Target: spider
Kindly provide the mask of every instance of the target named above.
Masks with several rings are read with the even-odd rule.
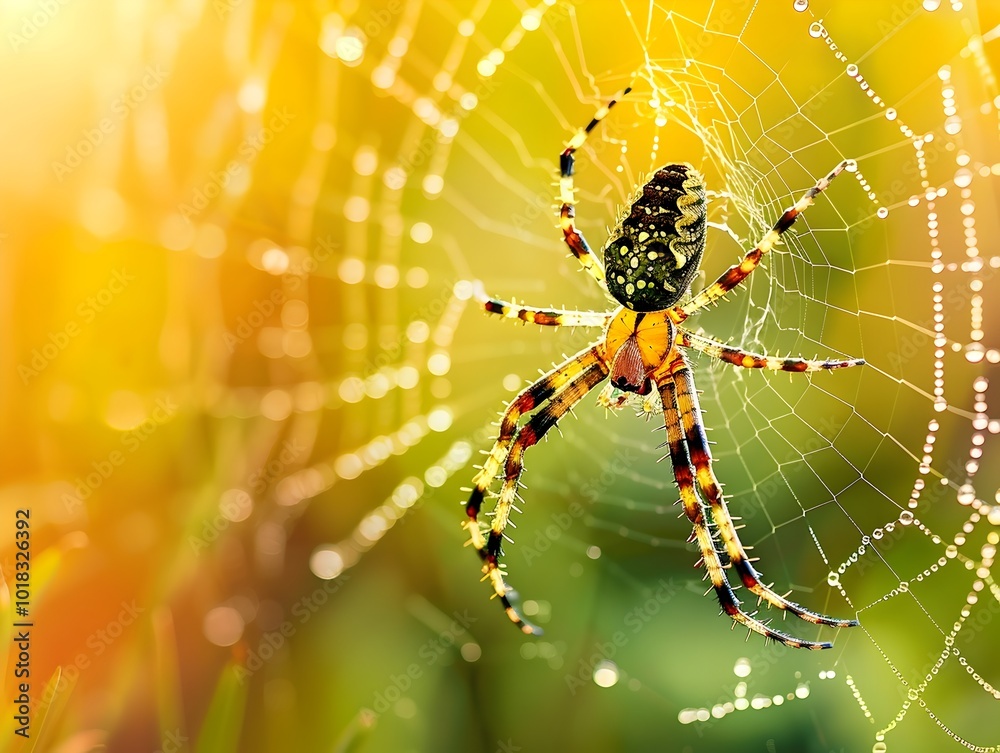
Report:
[[[864,365],[862,359],[817,361],[756,355],[685,329],[684,322],[694,313],[717,302],[746,279],[797,218],[848,164],[845,160],[789,208],[743,259],[698,293],[680,304],[697,272],[706,244],[706,189],[702,175],[690,164],[669,164],[655,171],[620,217],[605,246],[602,264],[575,225],[574,154],[630,87],[597,111],[587,127],[577,132],[560,155],[560,223],[566,245],[597,284],[621,305],[607,313],[541,309],[489,298],[479,285],[476,296],[486,312],[541,325],[603,328],[601,337],[520,392],[505,408],[496,441],[473,481],[464,524],[482,561],[483,580],[488,580],[511,621],[526,634],[542,633],[514,608],[501,559],[506,526],[517,499],[525,452],[604,379],[611,378],[599,402],[609,408],[620,408],[633,393],[642,397],[646,414],[657,409],[653,387],[658,392],[679,501],[694,530],[689,541],[697,541],[703,565],[725,615],[755,633],[796,648],[826,649],[833,643],[803,640],[773,628],[741,605],[726,573],[734,570],[741,584],[761,601],[815,624],[841,628],[859,625],[856,620],[830,618],[789,600],[764,583],[741,542],[713,468],[692,370],[684,351],[692,349],[737,367],[794,372],[810,372]],[[484,500],[502,468],[502,484],[490,524],[478,521]],[[537,411],[520,427],[519,418],[538,407]]]

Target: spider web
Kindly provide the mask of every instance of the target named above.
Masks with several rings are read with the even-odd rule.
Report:
[[[852,706],[877,751],[931,734],[974,750],[992,749],[999,734],[982,723],[1000,697],[990,621],[1000,595],[992,576],[1000,508],[989,508],[998,482],[988,460],[1000,422],[989,417],[987,379],[1000,357],[986,328],[985,311],[1000,259],[982,239],[997,238],[994,185],[998,171],[996,88],[989,56],[997,27],[971,4],[908,3],[874,11],[870,4],[789,2],[765,9],[754,3],[623,3],[611,10],[584,3],[406,3],[396,30],[371,36],[359,65],[380,95],[410,115],[397,149],[384,147],[383,200],[401,201],[418,244],[432,231],[431,252],[413,248],[434,281],[479,278],[499,297],[578,308],[607,308],[587,278],[568,262],[552,228],[552,179],[557,149],[614,92],[631,83],[635,90],[597,129],[578,160],[579,225],[599,247],[617,210],[649,172],[665,161],[690,161],[705,173],[713,196],[705,278],[709,280],[740,256],[791,201],[844,157],[854,160],[742,290],[696,320],[707,333],[761,353],[866,358],[863,369],[806,377],[750,373],[693,359],[720,477],[769,578],[793,588],[793,597],[831,614],[856,613],[863,627],[837,636],[837,648],[819,658],[783,657],[769,680],[752,681],[771,665],[767,649],[712,644],[743,680],[717,698],[710,683],[686,693],[685,709],[664,698],[682,725],[709,726],[738,709],[766,709],[822,686],[824,704]],[[641,586],[636,563],[680,548],[684,525],[672,523],[669,468],[655,466],[650,426],[584,406],[560,439],[529,456],[528,507],[517,544],[531,547],[562,497],[587,499],[584,525],[562,537],[560,545],[592,561],[609,581]],[[467,428],[539,367],[586,342],[587,334],[501,330],[466,305],[468,285],[441,286],[445,313],[407,318],[410,308],[393,289],[376,297],[390,312],[385,326],[410,335],[406,359]],[[428,486],[439,486],[488,441],[481,430],[457,443],[420,478],[410,478],[347,540],[329,549],[336,572],[353,562]],[[661,693],[666,680],[621,659],[601,662],[602,670]],[[350,401],[380,396],[379,373],[365,378],[348,364],[340,394]],[[411,32],[427,15],[445,26],[438,52]],[[557,642],[521,651],[527,660],[547,653],[554,669],[575,657]],[[365,264],[395,263],[398,243],[372,247]],[[531,569],[533,596],[555,591],[557,580]],[[545,619],[553,600],[527,602],[526,609]],[[361,10],[343,17],[347,36],[362,26]],[[370,444],[337,462],[374,457]],[[657,624],[663,635],[681,640],[685,630]],[[711,611],[704,602],[683,605],[685,624],[691,610]],[[512,553],[512,582],[527,571]],[[665,562],[682,563],[690,551],[674,551]]]
[[[996,317],[998,216],[1000,15],[993,4],[935,0],[866,1],[432,0],[186,0],[174,3],[108,3],[117,44],[73,24],[74,4],[10,2],[11,53],[33,59],[39,81],[10,77],[11,93],[47,92],[12,112],[43,113],[62,96],[82,107],[50,134],[31,118],[13,119],[7,165],[18,178],[6,195],[19,263],[47,287],[17,296],[19,355],[52,348],[78,316],[49,268],[56,257],[81,276],[80,296],[109,292],[75,251],[107,248],[144,271],[133,297],[78,332],[121,358],[94,372],[103,349],[79,346],[30,384],[38,391],[14,417],[8,465],[30,468],[33,449],[20,433],[38,395],[52,421],[70,429],[91,417],[109,448],[64,435],[79,451],[58,467],[59,485],[4,487],[12,501],[26,495],[66,532],[111,530],[132,554],[151,548],[157,522],[184,539],[161,558],[114,559],[80,598],[129,596],[140,580],[166,604],[177,590],[184,662],[198,712],[211,679],[205,638],[222,654],[281,634],[284,653],[252,678],[255,713],[247,714],[240,749],[271,749],[305,729],[304,750],[328,745],[333,729],[378,723],[371,750],[500,750],[904,750],[996,750],[1000,593],[993,567],[1000,536]],[[853,160],[742,288],[690,323],[713,337],[772,355],[866,358],[867,366],[812,376],[746,372],[691,354],[719,477],[765,577],[808,608],[862,623],[838,633],[774,614],[777,625],[801,638],[835,640],[832,651],[799,652],[729,632],[701,578],[667,463],[659,463],[662,423],[599,409],[594,393],[529,456],[523,510],[506,557],[525,612],[548,632],[525,642],[486,598],[456,504],[495,432],[495,411],[547,366],[584,347],[597,333],[519,327],[483,315],[470,300],[475,280],[502,299],[601,311],[610,305],[560,242],[553,206],[558,151],[609,97],[634,86],[577,155],[578,223],[596,249],[644,176],[665,162],[689,161],[705,174],[711,191],[709,243],[697,289],[739,258],[788,205],[843,159]],[[150,416],[156,384],[171,385],[188,423],[168,444],[161,476],[138,460],[107,481],[107,451],[169,441]],[[49,621],[93,651],[81,609]],[[71,715],[96,728],[111,725],[89,700]],[[49,178],[65,188],[23,217]],[[302,618],[299,588],[325,605]],[[146,666],[126,662],[122,675],[146,676]],[[122,718],[133,727],[133,706],[114,702]],[[55,548],[76,549],[87,536],[72,535]],[[86,87],[64,71],[93,72]],[[48,666],[75,658],[38,654]],[[72,49],[60,67],[45,56]],[[101,687],[100,669],[81,681]],[[73,248],[64,258],[36,250]],[[118,372],[134,363],[134,385]]]
[[[374,120],[347,118],[334,142],[341,175],[332,205],[344,209],[343,245],[330,274],[340,303],[332,346],[338,431],[332,447],[275,484],[277,503],[295,511],[336,498],[343,534],[315,550],[311,567],[322,578],[339,578],[420,505],[452,546],[460,510],[443,502],[471,477],[474,452],[488,447],[492,412],[543,367],[586,344],[589,333],[503,329],[468,305],[474,279],[502,298],[601,311],[608,304],[559,244],[552,211],[555,158],[563,142],[617,90],[635,88],[594,133],[578,159],[578,225],[599,248],[616,213],[648,173],[666,161],[689,161],[705,173],[711,192],[709,247],[698,288],[740,257],[794,199],[842,159],[853,160],[743,288],[693,324],[711,335],[763,354],[866,358],[864,368],[807,377],[743,372],[693,356],[719,476],[769,579],[812,608],[840,616],[856,614],[863,626],[837,635],[834,651],[806,656],[722,636],[702,587],[682,521],[675,520],[669,467],[655,464],[662,426],[603,413],[589,397],[556,440],[529,454],[527,508],[510,554],[511,580],[531,597],[524,609],[558,635],[573,594],[589,604],[575,642],[556,638],[520,647],[524,663],[546,666],[555,685],[578,664],[599,686],[619,683],[671,721],[665,725],[679,739],[764,734],[735,711],[766,711],[790,701],[817,704],[802,740],[869,740],[877,750],[915,745],[930,734],[939,746],[992,750],[1000,732],[986,723],[1000,698],[994,622],[1000,597],[993,575],[1000,507],[991,507],[999,476],[989,461],[1000,425],[989,410],[989,380],[1000,357],[985,318],[998,267],[995,182],[1000,171],[996,90],[997,20],[970,3],[909,2],[875,10],[872,3],[636,2],[632,3],[405,1],[379,8],[345,2],[325,16],[319,46],[345,68],[340,84]],[[623,604],[642,604],[657,585],[651,571],[670,577],[670,612],[620,651],[587,658],[622,624]],[[467,560],[441,553],[440,581],[472,569]],[[694,634],[713,636],[697,663],[680,650]],[[670,666],[648,666],[648,653],[671,654]],[[808,625],[788,621],[783,629],[813,639]]]

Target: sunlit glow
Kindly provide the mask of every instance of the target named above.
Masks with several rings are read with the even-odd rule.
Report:
[[[430,225],[425,222],[421,221],[414,223],[410,230],[410,236],[414,242],[421,244],[429,243],[433,235],[433,231]]]
[[[356,36],[350,35],[345,35],[338,38],[335,43],[334,48],[335,53],[338,58],[345,63],[356,63],[360,61],[364,53],[364,44],[362,40]]]
[[[601,661],[595,668],[593,674],[593,680],[596,685],[603,688],[609,688],[614,686],[619,681],[619,674],[617,666],[614,662],[608,661]]]
[[[744,678],[750,675],[752,671],[752,666],[750,660],[746,658],[739,658],[736,663],[733,670],[734,674],[738,677]]]
[[[245,625],[242,615],[234,608],[229,606],[222,606],[211,609],[205,616],[203,622],[203,631],[206,639],[211,643],[218,646],[230,646],[236,643],[242,636]]]
[[[241,109],[248,113],[258,113],[263,109],[266,101],[267,95],[266,89],[263,81],[258,77],[249,77],[240,88],[237,95],[237,101]]]
[[[111,428],[121,431],[129,431],[135,429],[147,419],[147,409],[143,400],[137,393],[126,390],[118,390],[109,395],[105,412],[105,420]]]

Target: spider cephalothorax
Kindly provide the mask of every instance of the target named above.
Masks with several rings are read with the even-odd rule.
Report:
[[[683,325],[690,315],[717,302],[746,279],[794,221],[847,165],[845,160],[786,211],[745,257],[696,295],[679,304],[697,272],[706,243],[705,184],[700,174],[691,165],[671,164],[656,171],[627,209],[605,247],[603,266],[574,224],[574,153],[615,103],[613,99],[571,140],[560,156],[561,225],[566,243],[588,273],[623,305],[614,311],[603,313],[539,309],[490,298],[478,287],[477,297],[487,312],[542,325],[602,328],[601,337],[524,389],[506,407],[496,441],[476,477],[466,508],[466,530],[482,561],[484,573],[512,622],[526,633],[541,632],[525,621],[511,602],[501,559],[506,527],[519,496],[524,454],[590,391],[607,378],[611,384],[598,402],[609,408],[621,408],[632,394],[643,395],[643,415],[661,409],[679,502],[693,529],[691,540],[697,544],[704,569],[723,611],[734,621],[763,636],[791,646],[814,649],[830,648],[831,643],[803,640],[776,629],[744,607],[729,580],[729,572],[757,601],[784,610],[810,623],[838,627],[858,625],[855,620],[832,618],[806,609],[765,585],[743,546],[714,470],[692,371],[685,352],[692,349],[729,364],[745,368],[793,372],[832,370],[864,364],[860,359],[816,361],[756,355],[696,333]],[[481,508],[498,473],[503,480],[489,526],[480,522]],[[519,426],[520,418],[533,410],[529,420]]]
[[[610,381],[614,387],[623,391],[646,395],[652,391],[651,379],[657,370],[669,361],[668,355],[674,347],[675,326],[664,312],[647,313],[634,311],[628,308],[622,308],[609,323],[605,340],[605,352],[609,354],[611,362]]]
[[[620,304],[634,311],[646,312],[663,310],[675,304],[687,289],[698,269],[706,243],[706,197],[704,181],[699,171],[687,164],[671,164],[658,169],[643,187],[605,246],[604,257],[608,290]]]

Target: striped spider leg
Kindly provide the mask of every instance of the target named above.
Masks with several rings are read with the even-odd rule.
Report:
[[[595,386],[606,378],[608,370],[603,354],[603,342],[597,342],[559,365],[526,388],[510,402],[501,420],[498,438],[476,477],[466,509],[468,519],[465,524],[470,540],[483,562],[484,580],[488,578],[509,619],[526,634],[541,634],[540,629],[524,620],[510,601],[501,563],[502,546],[511,511],[518,510],[515,506],[525,451],[543,438],[548,430]],[[484,531],[478,519],[486,493],[502,466],[503,482],[497,503],[492,513],[492,524]],[[522,427],[517,427],[520,416],[538,406],[542,406]]]
[[[608,114],[620,98],[631,92],[631,87],[627,87],[606,105],[599,109],[586,127],[575,134],[561,153],[559,158],[560,172],[559,188],[560,212],[560,222],[565,242],[573,254],[579,260],[585,271],[593,277],[603,290],[607,289],[604,264],[593,252],[584,237],[575,226],[575,189],[573,177],[575,169],[575,152],[582,147],[590,133]]]
[[[780,358],[754,354],[735,346],[727,345],[700,334],[693,333],[682,328],[678,328],[677,344],[685,348],[694,349],[723,362],[743,368],[799,373],[804,372],[827,371],[856,366],[865,365],[864,359],[828,360],[811,360],[800,358]]]
[[[572,311],[556,309],[545,309],[516,304],[488,296],[481,285],[477,280],[474,289],[474,297],[487,314],[495,314],[507,319],[514,319],[543,326],[584,327],[605,327],[610,317],[609,313]]]
[[[697,311],[717,301],[739,285],[756,269],[764,255],[773,249],[783,234],[794,224],[798,217],[802,213],[812,204],[814,200],[847,166],[850,161],[844,160],[811,188],[791,207],[785,210],[779,219],[751,251],[746,254],[740,263],[731,267],[713,283],[702,290],[684,305],[675,307],[679,322]]]
[[[804,641],[776,630],[741,609],[726,579],[724,586],[719,579],[721,568],[720,553],[725,552],[729,567],[736,572],[745,588],[770,605],[785,610],[810,623],[842,628],[856,626],[858,621],[832,618],[809,610],[774,592],[770,586],[764,584],[742,545],[712,466],[712,460],[697,395],[693,375],[684,356],[679,354],[668,367],[667,375],[658,380],[665,413],[672,460],[685,511],[695,526],[696,539],[702,542],[698,527],[703,524],[706,503],[723,552],[716,551],[713,544],[712,563],[705,564],[723,610],[736,622],[744,625],[753,631],[794,647],[814,649],[830,648],[833,644]],[[692,470],[703,504],[693,517],[690,499],[685,500],[683,485],[691,483]],[[687,448],[689,469],[678,474],[677,463],[686,460],[672,445],[682,438]],[[671,426],[677,415],[668,415],[667,404],[672,401],[680,419],[680,426]],[[856,365],[847,361],[837,363],[839,367]],[[794,365],[809,363],[796,358]],[[785,359],[769,359],[783,365]],[[702,546],[703,560],[706,553]]]

